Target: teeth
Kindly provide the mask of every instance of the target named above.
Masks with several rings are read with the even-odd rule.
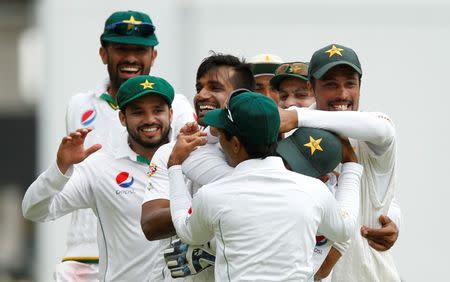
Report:
[[[199,105],[200,110],[213,110],[217,108],[211,105]]]
[[[152,127],[148,128],[143,128],[142,131],[147,132],[154,132],[158,130],[158,128],[156,127]]]
[[[348,105],[346,103],[345,105],[343,104],[341,105],[333,105],[333,108],[336,110],[342,111],[346,111],[348,109]]]
[[[136,72],[140,69],[137,67],[133,67],[127,66],[129,67],[121,67],[120,69],[121,71],[132,72]]]

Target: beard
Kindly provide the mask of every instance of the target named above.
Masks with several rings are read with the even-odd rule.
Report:
[[[127,125],[127,131],[131,139],[141,146],[148,149],[158,148],[160,146],[166,143],[168,143],[169,139],[168,140],[168,135],[170,131],[170,126],[166,128],[162,128],[162,132],[160,138],[150,141],[146,141],[142,139],[138,132],[139,128],[135,130],[130,129]]]

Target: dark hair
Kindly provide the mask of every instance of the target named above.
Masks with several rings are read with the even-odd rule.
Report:
[[[237,135],[233,135],[223,129],[221,129],[227,141],[231,140],[232,136],[236,136],[239,140],[245,149],[247,153],[249,156],[249,158],[254,159],[258,158],[263,159],[270,156],[275,156],[277,155],[276,151],[277,143],[276,141],[270,144],[266,145],[257,145],[249,144],[246,139],[245,137]]]
[[[241,60],[235,56],[226,54],[218,53],[211,51],[211,55],[203,60],[199,67],[197,71],[196,79],[198,80],[202,77],[207,73],[220,67],[229,67],[233,69],[235,74],[229,79],[235,89],[244,88],[249,90],[254,91],[255,87],[255,80],[251,68],[251,64],[245,63],[244,59]]]

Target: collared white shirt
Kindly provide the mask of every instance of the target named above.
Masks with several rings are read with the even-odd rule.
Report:
[[[91,208],[98,219],[98,242],[100,254],[100,262],[99,267],[100,281],[162,281],[164,264],[159,241],[154,242],[146,240],[140,225],[141,204],[146,187],[149,170],[148,164],[137,161],[137,154],[131,150],[127,143],[126,135],[122,137],[122,144],[113,155],[109,152],[96,152],[83,162],[73,167],[66,175],[62,175],[55,163],[35,180],[27,190],[22,205],[24,216],[30,220],[43,222],[53,220],[78,209]]]
[[[126,129],[121,124],[119,118],[119,110],[102,98],[102,95],[106,95],[109,79],[104,79],[95,89],[72,96],[69,102],[66,113],[66,131],[69,133],[84,127],[90,127],[94,129],[87,137],[85,141],[85,147],[98,143],[102,144],[102,150],[114,152],[116,145],[116,140],[126,133]],[[67,247],[65,258],[93,258],[98,257],[97,236],[97,219],[91,210],[84,210],[80,209],[73,212],[67,238]],[[176,94],[172,104],[173,114],[170,139],[174,139],[181,128],[188,122],[194,121],[194,110],[184,95]]]
[[[280,157],[269,157],[262,160],[253,159],[242,162],[234,170],[230,176],[202,187],[193,198],[190,216],[188,210],[190,202],[185,196],[185,188],[180,165],[169,168],[171,209],[172,219],[178,235],[183,241],[193,244],[201,244],[215,237],[217,241],[215,275],[216,281],[306,281],[312,277],[313,268],[311,259],[313,254],[316,232],[320,233],[335,241],[346,241],[353,232],[356,218],[342,211],[328,189],[320,180],[289,171],[285,167]],[[355,164],[357,168],[352,172],[354,181],[353,190],[357,191],[361,169]]]

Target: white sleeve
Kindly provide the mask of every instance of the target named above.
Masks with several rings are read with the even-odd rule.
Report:
[[[207,208],[207,201],[203,199],[204,197],[203,189],[199,190],[194,197],[191,204],[191,198],[183,178],[181,166],[177,165],[169,168],[170,190],[170,208],[172,220],[177,234],[182,241],[188,244],[202,244],[207,242],[213,238],[212,228],[209,228],[210,224],[208,224],[208,215],[205,211]]]
[[[400,230],[401,222],[401,211],[400,207],[395,198],[392,201],[388,211],[388,216],[396,225],[398,229],[399,230]]]
[[[56,219],[75,210],[85,208],[92,208],[94,205],[94,197],[85,173],[78,167],[72,168],[68,171],[69,173],[73,170],[73,174],[70,178],[62,174],[58,168],[55,161],[51,166],[34,181],[27,190],[23,199],[22,205],[22,209],[24,217],[33,221],[48,221]]]
[[[389,149],[391,144],[395,138],[395,129],[389,117],[382,113],[373,112],[371,113],[367,112],[345,111],[329,111],[311,110],[307,108],[296,108],[298,119],[298,127],[309,127],[326,129],[347,137],[362,141],[367,142],[370,148],[378,155],[382,155],[385,151]]]
[[[173,110],[173,114],[171,126],[173,131],[174,140],[179,133],[180,130],[186,123],[195,121],[194,114],[194,110],[189,102],[185,96],[181,94],[176,94],[173,101],[172,106]]]
[[[182,163],[182,171],[190,180],[202,186],[208,184],[224,177],[232,173],[233,169],[226,161],[225,156],[218,143],[214,144],[208,143],[202,146],[201,146],[191,153],[187,159]]]
[[[357,219],[359,211],[359,198],[360,182],[363,170],[361,165],[354,163],[345,163],[338,181],[339,185],[335,195],[336,201],[327,190],[324,196],[330,196],[330,198],[324,197],[327,202],[324,203],[324,215],[321,223],[319,226],[318,233],[322,234],[333,241],[338,242],[346,241],[352,236],[357,224]]]
[[[150,171],[148,181],[148,185],[144,195],[143,203],[153,200],[160,199],[165,199],[169,200],[169,176],[167,168],[167,163],[174,144],[174,142],[172,142],[162,146],[156,151],[151,160],[150,167]]]

